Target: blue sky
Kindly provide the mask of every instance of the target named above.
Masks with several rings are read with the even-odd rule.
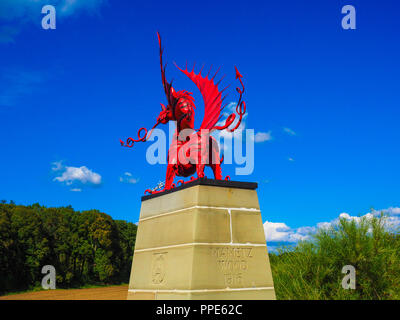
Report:
[[[165,49],[165,58],[170,64],[166,74],[178,88],[193,91],[200,110],[202,100],[192,83],[172,65],[173,60],[183,66],[185,62],[221,66],[227,83],[233,82],[235,64],[244,76],[248,114],[245,124],[265,139],[255,145],[255,170],[251,176],[234,176],[235,165],[225,165],[222,172],[233,179],[259,182],[258,193],[265,227],[274,241],[288,241],[323,222],[333,221],[342,213],[354,216],[367,214],[371,208],[384,209],[396,216],[400,215],[400,134],[399,128],[400,85],[399,4],[395,1],[314,1],[171,1],[65,0],[53,1],[0,0],[0,198],[23,204],[38,202],[47,206],[71,205],[78,210],[97,208],[116,218],[137,222],[141,198],[146,188],[153,187],[165,176],[165,166],[151,166],[145,161],[146,144],[137,145],[134,149],[121,148],[118,141],[134,135],[141,126],[151,127],[160,110],[159,102],[165,103],[160,77],[156,31],[161,31]],[[41,6],[52,3],[57,8],[57,30],[41,29]],[[343,30],[341,7],[350,3],[356,8],[357,30]],[[231,89],[228,101],[236,101],[236,93]],[[197,122],[201,122],[201,110],[197,112]]]

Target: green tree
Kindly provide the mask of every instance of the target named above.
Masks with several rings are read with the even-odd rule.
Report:
[[[71,206],[55,208],[47,208],[38,204],[26,206],[5,203],[0,203],[0,293],[16,290],[22,290],[39,286],[42,278],[41,269],[44,265],[52,265],[56,268],[57,278],[57,287],[75,287],[87,284],[106,284],[128,282],[136,234],[136,225],[119,220],[115,221],[108,215],[97,210],[91,210],[82,212],[74,211]]]

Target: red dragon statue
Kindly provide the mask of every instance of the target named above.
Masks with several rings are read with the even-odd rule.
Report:
[[[188,71],[187,64],[185,69],[177,68],[193,81],[202,95],[205,107],[205,115],[199,130],[194,129],[195,104],[192,93],[184,90],[176,92],[171,83],[167,82],[165,72],[167,66],[162,64],[163,51],[160,34],[157,32],[160,51],[161,78],[167,101],[167,106],[161,103],[162,110],[159,115],[156,123],[150,131],[145,128],[140,128],[138,132],[138,139],[128,138],[125,143],[120,139],[121,146],[133,147],[134,143],[147,141],[155,127],[160,124],[165,124],[169,121],[176,121],[176,130],[168,154],[168,164],[164,189],[158,191],[148,189],[144,192],[152,193],[162,192],[175,187],[174,176],[187,177],[192,176],[196,171],[198,178],[203,178],[205,165],[211,167],[215,179],[222,180],[221,163],[224,158],[220,159],[218,143],[210,134],[213,130],[222,130],[226,129],[230,132],[234,132],[239,127],[246,112],[246,103],[241,99],[245,89],[242,80],[242,76],[235,66],[236,77],[240,82],[242,88],[236,88],[239,98],[235,108],[239,118],[234,128],[229,128],[237,118],[235,112],[229,115],[222,126],[216,126],[221,117],[221,112],[227,104],[222,105],[226,96],[222,97],[222,93],[229,87],[219,90],[218,86],[222,79],[215,84],[214,80],[219,70],[210,79],[209,74],[211,69],[205,77],[201,74],[203,68],[196,74],[193,67],[192,71]],[[185,183],[182,179],[178,183]],[[192,181],[196,178],[191,177]],[[228,175],[225,179],[229,179]]]

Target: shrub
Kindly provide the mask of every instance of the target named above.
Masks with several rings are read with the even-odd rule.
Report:
[[[332,225],[328,228],[320,228],[309,240],[301,242],[295,247],[279,248],[277,254],[271,254],[270,257],[276,293],[278,299],[380,299],[400,299],[400,239],[399,234],[388,226],[386,217],[382,215],[378,217],[362,217],[356,220],[349,220],[341,217],[337,224]],[[356,290],[342,288],[342,281],[345,275],[341,269],[346,265],[351,265],[355,267],[356,273]]]

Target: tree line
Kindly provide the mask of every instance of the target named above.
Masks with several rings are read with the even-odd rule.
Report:
[[[40,272],[44,265],[53,265],[56,270],[56,279],[57,287],[66,288],[92,284],[108,284],[127,283],[129,279],[137,228],[135,224],[120,220],[114,220],[108,215],[97,210],[75,211],[71,206],[54,208],[49,208],[36,204],[27,206],[17,205],[13,202],[0,201],[0,294],[12,291],[26,290],[39,286],[44,275]]]

